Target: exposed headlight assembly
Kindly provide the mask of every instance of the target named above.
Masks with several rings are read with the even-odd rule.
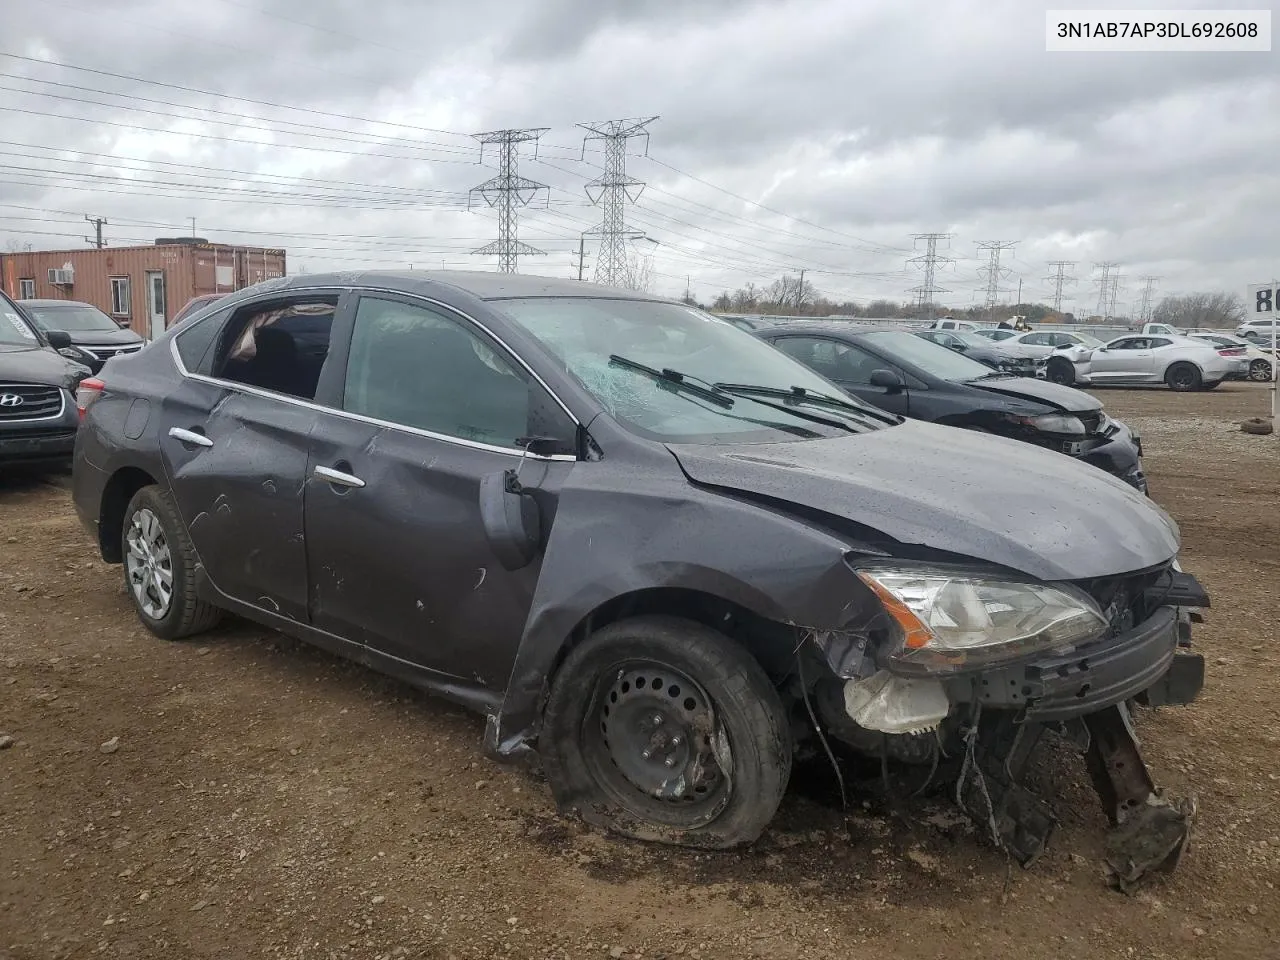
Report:
[[[1083,436],[1086,432],[1084,425],[1080,419],[1073,416],[1058,414],[1052,414],[1028,418],[1028,422],[1037,429],[1045,432]]]
[[[897,633],[886,667],[904,673],[935,673],[968,670],[1042,651],[1068,652],[1078,645],[1096,639],[1108,625],[1098,605],[1082,592],[1068,586],[990,579],[977,574],[905,567],[876,567],[857,570],[858,576],[878,597]]]

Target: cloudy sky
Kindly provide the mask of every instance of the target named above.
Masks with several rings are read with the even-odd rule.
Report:
[[[1086,313],[1097,300],[1094,263],[1121,263],[1120,304],[1137,301],[1143,275],[1159,275],[1161,291],[1237,290],[1280,273],[1280,53],[1046,54],[1044,7],[1024,0],[794,0],[468,0],[7,0],[0,55],[0,247],[81,248],[86,214],[106,216],[112,246],[191,231],[214,240],[287,247],[291,272],[398,265],[494,268],[495,260],[468,254],[497,235],[494,212],[468,200],[468,189],[495,174],[496,153],[482,154],[471,133],[509,127],[547,127],[536,156],[526,149],[519,172],[550,187],[521,213],[519,238],[547,252],[521,261],[522,272],[571,276],[581,233],[599,221],[583,185],[601,172],[599,142],[583,145],[581,122],[654,116],[649,144],[634,140],[626,172],[648,184],[628,223],[651,237],[653,290],[710,299],[722,290],[804,269],[820,293],[839,299],[903,298],[921,279],[911,264],[914,233],[949,232],[952,264],[939,273],[943,302],[961,306],[981,301],[977,241],[1018,241],[1005,260],[1010,301],[1021,277],[1025,300],[1048,297],[1047,261],[1077,260],[1069,307]],[[1268,3],[1160,0],[1160,8],[1267,7]],[[587,240],[587,276],[596,260]]]

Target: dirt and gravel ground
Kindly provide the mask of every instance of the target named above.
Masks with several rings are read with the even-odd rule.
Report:
[[[66,477],[0,479],[0,732],[14,741],[0,753],[0,958],[115,957],[697,958],[1280,957],[1280,717],[1276,628],[1280,559],[1280,437],[1244,437],[1235,422],[1266,410],[1265,388],[1226,384],[1210,395],[1109,390],[1105,404],[1144,434],[1153,494],[1183,526],[1183,565],[1206,583],[1215,604],[1197,637],[1209,661],[1208,689],[1196,706],[1142,717],[1143,748],[1163,785],[1199,797],[1196,839],[1178,875],[1129,898],[1107,890],[1098,865],[1104,824],[1077,758],[1061,751],[1046,758],[1042,779],[1064,821],[1045,860],[1023,872],[989,849],[938,799],[844,816],[812,785],[793,788],[775,828],[748,852],[711,855],[655,848],[605,837],[557,818],[544,783],[481,758],[481,719],[251,624],[231,624],[192,643],[160,643],[135,623],[116,569],[97,561],[71,513]]]

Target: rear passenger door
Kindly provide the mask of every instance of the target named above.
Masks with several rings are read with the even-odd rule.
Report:
[[[305,521],[310,567],[310,606],[313,625],[364,645],[389,658],[492,690],[504,687],[529,610],[542,558],[516,571],[506,570],[493,555],[479,514],[480,479],[519,465],[522,485],[536,492],[545,537],[553,520],[559,489],[576,460],[577,424],[514,356],[472,321],[439,304],[392,294],[364,294],[355,309],[339,400],[342,415],[326,419],[313,435],[305,496]],[[532,436],[555,437],[557,453],[525,457],[517,439]]]
[[[168,483],[209,580],[227,598],[305,624],[308,590],[303,523],[303,485],[307,469],[309,436],[326,401],[329,335],[342,295],[335,291],[257,300],[200,321],[176,334],[175,343],[185,372],[180,387],[163,400],[159,443]]]

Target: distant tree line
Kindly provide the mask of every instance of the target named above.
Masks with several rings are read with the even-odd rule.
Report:
[[[918,303],[879,298],[864,302],[831,299],[821,294],[812,283],[794,275],[784,275],[765,288],[749,283],[733,291],[725,290],[712,301],[709,309],[723,313],[829,317],[833,316],[884,319],[924,319],[924,313]],[[1217,292],[1165,297],[1152,311],[1152,320],[1180,327],[1226,328],[1235,326],[1245,318],[1245,308],[1240,296]],[[932,310],[934,318],[948,316],[985,325],[995,325],[1016,316],[1024,317],[1030,323],[1099,323],[1101,318],[1055,310],[1045,303],[1026,303],[954,307],[938,304]],[[1137,324],[1138,320],[1128,317],[1108,317],[1110,322],[1119,325]]]

